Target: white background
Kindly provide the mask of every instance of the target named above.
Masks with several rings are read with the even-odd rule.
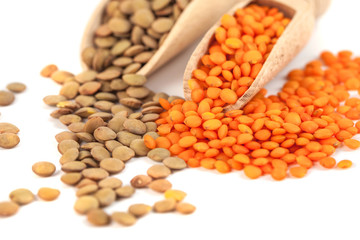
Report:
[[[360,206],[359,186],[360,176],[359,151],[349,151],[344,148],[339,149],[335,155],[337,160],[350,159],[354,161],[353,168],[346,170],[324,170],[320,167],[312,168],[304,179],[289,178],[277,183],[266,176],[256,180],[249,180],[239,171],[224,175],[216,172],[202,169],[188,169],[174,174],[168,178],[173,184],[173,188],[183,190],[189,194],[185,200],[197,206],[197,210],[193,215],[185,216],[173,213],[167,214],[158,214],[152,213],[139,220],[134,227],[123,227],[114,223],[107,227],[94,227],[89,225],[84,217],[74,213],[75,190],[61,183],[59,170],[50,178],[38,178],[31,170],[31,165],[38,161],[50,161],[60,168],[58,161],[60,157],[54,135],[66,128],[48,115],[53,109],[41,102],[44,96],[58,93],[60,86],[49,80],[38,76],[42,67],[50,63],[55,63],[62,69],[76,73],[80,73],[79,48],[82,34],[89,17],[99,0],[28,0],[6,1],[2,0],[0,6],[0,89],[4,89],[7,83],[18,81],[25,83],[28,87],[25,93],[16,95],[16,101],[10,107],[0,107],[0,121],[13,123],[19,127],[21,142],[16,148],[9,150],[0,149],[0,201],[7,200],[10,192],[17,188],[27,188],[36,193],[39,188],[44,186],[58,188],[61,192],[59,199],[53,202],[45,202],[38,200],[21,208],[15,216],[8,218],[0,218],[0,239],[77,239],[98,239],[102,237],[117,239],[196,239],[312,239],[360,239],[360,230],[359,226]],[[318,20],[312,37],[308,44],[296,58],[266,87],[274,93],[284,82],[284,77],[290,69],[302,67],[307,62],[318,57],[321,51],[327,49],[336,52],[343,49],[349,49],[360,55],[360,36],[358,28],[360,2],[334,0],[328,12]],[[197,43],[195,43],[165,67],[150,77],[148,85],[152,89],[182,96],[182,76],[187,60]],[[148,190],[139,190],[132,199],[120,201],[105,210],[110,214],[114,211],[125,211],[131,203],[146,203],[151,205],[156,201],[162,199],[161,195]],[[148,158],[132,159],[119,177],[126,185],[135,174],[143,174],[152,163]]]

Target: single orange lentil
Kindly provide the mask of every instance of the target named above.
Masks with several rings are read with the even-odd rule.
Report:
[[[320,130],[316,130],[314,134],[314,137],[318,139],[325,139],[330,138],[333,134],[333,132],[331,130],[327,129],[318,129]]]
[[[292,176],[298,178],[302,178],[306,175],[307,171],[307,168],[300,166],[295,167],[290,168],[290,170],[289,171]]]
[[[199,88],[197,88],[195,89],[191,92],[191,97],[193,101],[197,103],[204,99],[205,94],[203,90]]]
[[[221,90],[220,95],[221,101],[222,99],[225,103],[232,104],[236,103],[236,102],[238,98],[238,97],[234,91],[230,89],[224,88],[226,89]]]
[[[213,169],[215,168],[215,164],[216,160],[212,158],[205,158],[201,160],[200,161],[200,165],[205,168],[209,169]]]
[[[202,125],[205,130],[216,130],[220,128],[222,124],[220,120],[216,119],[210,119],[212,120],[208,120],[203,123],[203,125]]]
[[[200,160],[199,160],[195,158],[191,158],[187,161],[187,165],[190,167],[195,168],[200,166]]]
[[[233,159],[238,162],[245,164],[249,164],[250,163],[250,159],[247,155],[243,154],[237,154],[233,156]]]
[[[248,62],[252,64],[255,64],[261,62],[262,58],[263,58],[261,53],[259,51],[255,50],[251,50],[246,52],[245,53],[243,57],[243,61],[246,62]]]
[[[345,139],[344,142],[344,144],[348,147],[352,149],[356,149],[360,147],[360,142],[358,140],[352,139]]]
[[[186,136],[182,138],[181,138],[178,143],[180,147],[187,148],[192,146],[197,142],[197,138],[193,136]]]
[[[168,101],[168,100],[161,98],[159,98],[159,103],[163,109],[168,110],[171,108],[171,105]]]
[[[185,117],[183,113],[179,111],[175,110],[173,112],[172,110],[169,114],[170,120],[174,123],[182,123],[184,121]]]
[[[160,148],[164,148],[169,149],[171,147],[171,143],[169,139],[165,137],[159,136],[161,137],[159,137],[155,139],[156,145],[156,147]]]
[[[189,127],[194,128],[201,126],[202,122],[202,119],[198,116],[191,115],[193,116],[189,116],[184,119],[184,123]]]
[[[337,167],[343,169],[350,168],[352,165],[352,161],[348,160],[340,160],[342,161],[338,162]]]
[[[271,134],[271,132],[270,131],[266,129],[262,129],[255,133],[254,137],[259,140],[264,141],[268,140],[270,138]]]
[[[219,160],[215,162],[215,166],[216,170],[220,172],[221,173],[227,173],[231,171],[231,166],[230,168],[229,164],[224,161],[219,161]]]
[[[286,178],[286,170],[281,168],[275,168],[271,171],[271,175],[274,180],[280,181]]]
[[[145,135],[144,138],[144,142],[145,146],[149,148],[149,149],[153,149],[156,148],[156,144],[157,145],[155,140],[149,135]]]
[[[334,158],[330,157],[326,157],[324,158],[323,158],[319,161],[320,165],[324,167],[325,168],[333,168],[336,164],[336,160]]]
[[[296,157],[296,160],[299,165],[308,169],[312,167],[313,165],[312,161],[307,157],[303,155]]]
[[[251,165],[246,165],[243,170],[244,170],[244,174],[251,179],[255,179],[259,178],[262,174],[262,170],[259,167]]]
[[[220,52],[215,52],[211,54],[210,55],[210,60],[214,63],[218,65],[219,65],[223,64],[226,60],[226,57],[224,53]]]
[[[209,148],[208,144],[207,144],[203,142],[198,142],[197,144],[196,142],[193,146],[194,149],[199,152],[206,152]]]

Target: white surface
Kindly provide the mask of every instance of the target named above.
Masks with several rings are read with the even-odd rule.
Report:
[[[38,76],[42,67],[50,63],[55,63],[62,69],[77,73],[81,71],[78,55],[82,32],[91,13],[97,4],[98,0],[31,0],[18,0],[16,1],[0,1],[0,24],[1,28],[0,49],[0,89],[4,89],[7,83],[18,81],[26,83],[28,89],[23,93],[17,95],[15,103],[9,107],[0,107],[0,121],[13,123],[19,127],[21,142],[16,148],[9,150],[0,150],[0,201],[7,200],[10,191],[21,187],[28,188],[36,193],[39,188],[45,186],[58,188],[62,191],[59,199],[53,202],[36,201],[21,208],[16,216],[8,218],[0,218],[0,239],[81,239],[99,239],[103,237],[115,239],[196,239],[295,239],[360,239],[359,219],[360,209],[359,183],[360,179],[359,151],[350,151],[339,149],[335,156],[337,160],[348,158],[354,160],[354,167],[348,170],[325,170],[314,167],[304,179],[289,179],[276,183],[267,176],[253,181],[245,178],[243,172],[234,172],[225,175],[212,171],[201,169],[188,169],[168,177],[175,189],[181,189],[188,193],[186,201],[197,205],[197,210],[193,215],[185,216],[177,214],[150,214],[141,219],[132,227],[122,227],[116,224],[102,228],[89,226],[84,217],[75,213],[73,209],[75,198],[74,189],[61,183],[59,170],[52,178],[38,178],[31,170],[32,164],[38,161],[51,161],[60,169],[58,161],[60,157],[54,135],[66,129],[49,115],[53,109],[41,102],[44,96],[57,93],[61,87],[51,81]],[[327,49],[335,52],[344,49],[351,49],[360,57],[358,25],[360,21],[359,1],[346,1],[334,0],[331,8],[318,22],[312,38],[306,47],[291,63],[268,87],[274,93],[284,83],[284,77],[290,69],[301,67],[307,62],[317,57],[322,50]],[[195,44],[151,77],[148,86],[156,91],[164,91],[176,95],[182,95],[182,73]],[[141,190],[131,199],[118,202],[105,210],[109,212],[126,210],[131,203],[143,202],[151,205],[163,197],[148,190]],[[143,173],[153,163],[145,158],[131,160],[119,177],[125,184],[135,175]]]

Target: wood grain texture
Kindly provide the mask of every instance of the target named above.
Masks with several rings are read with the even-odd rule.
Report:
[[[278,40],[264,64],[261,70],[250,87],[238,101],[233,105],[229,105],[223,110],[227,111],[236,109],[240,109],[254,96],[264,87],[266,83],[273,79],[296,55],[304,46],[310,37],[314,26],[316,16],[318,16],[326,10],[330,2],[329,0],[319,0],[319,4],[315,4],[316,0],[255,0],[257,1],[248,0],[246,1],[242,1],[232,8],[227,14],[233,15],[238,8],[242,8],[251,3],[257,3],[261,5],[265,5],[279,8],[288,17],[292,19],[280,38]],[[183,80],[184,94],[186,100],[191,100],[191,90],[189,89],[188,82],[192,75],[193,70],[196,69],[201,58],[207,51],[214,34],[215,30],[220,24],[220,19],[213,25],[205,35],[194,51],[186,67]],[[320,8],[320,4],[324,4],[319,12],[315,11],[316,6]]]

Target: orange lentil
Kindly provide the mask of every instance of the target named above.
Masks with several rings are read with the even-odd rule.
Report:
[[[218,161],[215,162],[215,167],[218,172],[223,173],[227,173],[231,171],[231,167],[230,166],[227,162],[218,160]]]
[[[191,97],[193,101],[197,103],[201,101],[201,99],[202,101],[205,95],[204,90],[200,89],[201,88],[198,88],[194,89],[191,93]]]
[[[338,162],[337,167],[343,169],[350,168],[352,165],[352,161],[348,160],[340,160],[342,161]]]
[[[287,174],[286,175],[286,170],[281,168],[275,168],[271,171],[271,175],[274,180],[280,181],[284,179],[285,179],[285,178]]]
[[[253,160],[252,163],[254,165],[259,166],[263,166],[265,165],[270,161],[266,158],[257,158]]]
[[[210,119],[212,120],[208,120],[203,123],[203,125],[202,125],[205,130],[216,130],[220,128],[222,124],[220,120],[216,119]]]
[[[234,91],[230,89],[224,88],[226,89],[221,90],[220,95],[221,100],[225,102],[225,103],[232,104],[236,103],[236,102],[238,98],[238,97]]]
[[[189,116],[185,118],[184,122],[186,126],[191,127],[193,128],[198,127],[201,125],[202,121],[202,119],[198,116]]]
[[[171,143],[169,139],[165,137],[159,136],[161,137],[159,137],[155,139],[156,145],[156,147],[161,148],[165,148],[167,149],[171,147]]]
[[[194,157],[195,155],[195,151],[193,149],[189,149],[187,150],[186,150],[179,154],[177,156],[185,161],[188,161],[189,159]]]
[[[197,138],[193,136],[186,136],[182,138],[181,138],[178,143],[181,147],[185,148],[193,146],[197,141]]]
[[[290,170],[289,171],[292,176],[298,178],[302,178],[306,175],[307,171],[307,169],[306,168],[301,166],[299,166],[295,167],[290,168]]]
[[[157,121],[160,138],[143,140],[149,148],[162,147],[169,149],[171,153],[183,159],[192,167],[201,166],[205,168],[214,169],[222,173],[244,169],[244,173],[250,178],[257,178],[264,174],[270,174],[274,180],[281,180],[286,177],[288,168],[291,176],[300,178],[305,176],[309,168],[313,167],[316,160],[326,168],[333,168],[337,163],[331,156],[342,143],[353,150],[360,146],[360,142],[352,138],[360,132],[360,120],[355,125],[353,121],[360,119],[360,98],[351,97],[347,90],[358,90],[360,86],[360,58],[353,59],[349,51],[342,51],[337,55],[327,52],[321,53],[321,60],[311,61],[304,68],[291,71],[288,75],[288,80],[278,94],[269,97],[264,89],[259,91],[255,97],[240,110],[233,110],[226,112],[228,106],[235,103],[249,88],[261,70],[263,65],[280,36],[290,21],[277,9],[254,5],[250,5],[242,9],[237,10],[234,16],[226,14],[221,18],[221,26],[215,30],[214,39],[210,44],[208,51],[201,59],[188,82],[192,101],[177,100],[170,103],[163,98],[158,101],[165,111]],[[338,163],[340,168],[350,166],[348,161]]]
[[[252,157],[254,158],[258,158],[267,157],[269,154],[269,150],[265,149],[256,149],[258,150],[254,150],[251,154]]]
[[[172,153],[170,154],[177,155],[185,150],[186,149],[180,146],[180,145],[176,143],[177,144],[172,144],[170,148],[169,147],[169,151]]]
[[[264,141],[268,140],[270,138],[271,134],[271,132],[269,130],[263,129],[261,130],[260,130],[254,134],[254,137],[259,140]]]
[[[318,129],[320,130],[316,130],[314,134],[314,137],[318,139],[325,139],[330,138],[333,134],[333,132],[331,130],[327,129]]]
[[[352,138],[352,134],[349,132],[345,130],[342,130],[338,132],[335,136],[338,140],[343,142],[344,140]]]
[[[200,165],[200,160],[199,160],[195,158],[190,158],[187,162],[188,166],[194,168],[199,167]]]
[[[156,144],[157,145],[155,140],[149,135],[145,135],[144,138],[144,140],[145,146],[149,148],[149,149],[153,149],[156,148]]]
[[[334,158],[330,157],[326,157],[324,158],[323,158],[319,161],[320,165],[324,167],[325,168],[333,168],[336,164],[336,160]]]
[[[244,167],[244,174],[251,179],[255,179],[259,178],[262,174],[262,172],[261,168],[260,168],[256,166],[250,165],[248,165]]]
[[[163,109],[168,110],[171,108],[171,105],[168,101],[168,100],[161,98],[159,98],[159,103]]]
[[[282,157],[289,152],[289,150],[285,148],[281,147],[279,147],[274,149],[273,149],[270,154],[270,156],[276,158],[280,158]]]
[[[318,161],[322,159],[323,158],[327,157],[327,154],[323,152],[313,152],[307,155],[307,156],[310,160],[314,161]]]
[[[312,161],[307,157],[303,155],[301,156],[296,157],[296,160],[299,165],[308,169],[312,167],[313,165]]]
[[[250,163],[250,159],[247,155],[243,154],[237,154],[233,156],[233,159],[238,162],[245,164],[249,164]]]
[[[172,110],[169,114],[170,119],[172,122],[173,123],[182,123],[184,121],[185,117],[183,113],[179,111],[175,110],[173,112]]]
[[[205,158],[201,160],[200,161],[200,165],[205,168],[209,169],[213,169],[215,168],[215,164],[216,160],[212,158]]]
[[[360,147],[360,142],[358,140],[352,139],[345,139],[344,142],[344,144],[348,147],[352,149],[356,149]]]

